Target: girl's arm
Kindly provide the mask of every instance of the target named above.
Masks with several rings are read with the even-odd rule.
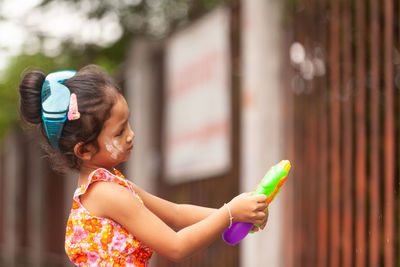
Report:
[[[148,209],[162,220],[171,227],[179,230],[186,227],[198,222],[204,219],[210,215],[218,209],[208,208],[194,205],[184,204],[176,204],[172,202],[162,199],[147,192],[136,185],[132,183],[136,192],[142,198],[145,205]]]
[[[227,206],[223,206],[204,219],[177,232],[173,230],[145,206],[141,204],[137,198],[126,188],[117,184],[99,181],[91,185],[86,193],[81,198],[83,205],[92,213],[97,216],[110,218],[122,225],[132,234],[137,238],[166,258],[177,261],[182,259],[210,244],[215,238],[219,237],[222,231],[229,226],[229,214]],[[266,207],[266,197],[262,195],[256,196],[251,196],[248,194],[243,194],[238,196],[228,203],[233,217],[240,221],[261,224],[266,216],[263,211]]]

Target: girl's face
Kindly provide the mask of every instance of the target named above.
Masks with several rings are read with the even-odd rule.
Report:
[[[129,109],[125,99],[122,95],[118,94],[117,99],[111,110],[110,118],[105,122],[102,130],[97,139],[99,147],[98,151],[92,158],[92,163],[99,167],[107,168],[111,168],[120,163],[126,161],[129,157],[134,144],[133,141],[135,135],[130,126],[129,121]]]

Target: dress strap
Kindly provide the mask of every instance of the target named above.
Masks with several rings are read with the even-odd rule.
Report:
[[[85,193],[90,185],[95,182],[100,181],[111,182],[120,184],[120,185],[125,187],[131,191],[132,193],[136,194],[131,183],[121,174],[118,170],[114,169],[115,174],[114,174],[107,170],[102,168],[100,168],[95,170],[89,175],[87,183],[83,184],[77,188],[74,194],[73,199],[76,201],[80,202],[79,197]]]

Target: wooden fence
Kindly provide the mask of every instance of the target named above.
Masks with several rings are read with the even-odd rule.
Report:
[[[293,96],[294,147],[290,148],[296,167],[294,182],[294,250],[293,266],[358,266],[400,266],[400,194],[399,190],[400,154],[400,56],[400,29],[399,25],[400,1],[386,0],[297,0],[288,2],[289,26],[289,48],[288,66],[293,72],[287,86]]]

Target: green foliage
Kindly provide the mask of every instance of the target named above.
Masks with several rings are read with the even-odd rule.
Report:
[[[41,53],[30,55],[22,54],[11,59],[7,67],[2,74],[0,81],[0,139],[2,139],[10,127],[18,125],[20,121],[18,110],[18,87],[21,80],[26,73],[33,70],[39,70],[46,74],[58,70],[69,69],[73,69],[77,70],[87,64],[92,63],[98,64],[110,73],[113,73],[117,67],[117,63],[112,59],[111,55],[97,51],[93,52],[98,56],[92,58],[82,51],[65,49],[66,52],[56,57],[49,57]]]
[[[153,0],[131,1],[118,0],[112,1],[101,0],[91,2],[91,8],[86,11],[87,18],[96,19],[101,19],[110,12],[114,12],[118,16],[123,32],[119,40],[107,47],[100,46],[96,44],[77,44],[69,40],[64,40],[61,49],[62,53],[54,57],[47,56],[42,52],[32,55],[22,54],[14,57],[0,76],[0,139],[2,139],[9,128],[19,124],[18,105],[18,85],[24,74],[32,70],[40,70],[46,74],[57,70],[68,69],[78,69],[87,64],[95,64],[99,65],[112,75],[116,74],[123,64],[128,51],[131,39],[138,35],[160,38],[171,32],[182,23],[195,19],[221,3],[229,3],[229,0],[201,0],[197,1],[185,0],[165,0],[161,1]],[[152,19],[163,17],[165,24],[168,24],[167,31],[162,36],[156,36],[151,26]],[[66,2],[79,8],[84,1],[78,0],[43,0],[41,4],[37,9],[45,9],[56,2]],[[47,38],[45,31],[36,33],[41,41]],[[141,24],[136,20],[132,20],[133,17],[140,18]],[[177,12],[182,9],[187,12]]]

